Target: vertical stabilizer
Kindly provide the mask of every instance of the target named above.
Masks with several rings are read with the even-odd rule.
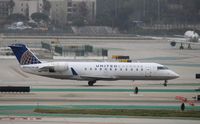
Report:
[[[41,62],[28,48],[23,44],[14,44],[9,46],[12,50],[18,61],[19,61],[20,65],[35,64],[41,63]]]

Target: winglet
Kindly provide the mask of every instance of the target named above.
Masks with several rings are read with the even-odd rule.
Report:
[[[78,74],[72,67],[71,69],[72,73],[74,76],[78,76]]]

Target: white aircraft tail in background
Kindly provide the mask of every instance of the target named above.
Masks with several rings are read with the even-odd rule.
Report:
[[[160,64],[154,63],[134,63],[112,62],[42,62],[23,44],[14,44],[10,46],[9,46],[12,50],[18,61],[22,70],[28,73],[53,78],[61,79],[82,80],[88,81],[88,85],[91,86],[97,81],[102,80],[108,81],[119,80],[163,80],[165,86],[167,85],[167,81],[171,79],[174,79],[179,77],[179,75],[166,67]]]

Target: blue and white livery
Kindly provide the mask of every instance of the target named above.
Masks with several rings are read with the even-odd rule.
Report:
[[[28,49],[25,45],[21,44],[16,44],[14,45],[9,46],[12,50],[18,61],[19,61],[20,65],[34,64],[38,64],[42,62],[29,50]]]
[[[164,85],[166,86],[168,80],[178,78],[179,76],[178,74],[167,68],[167,67],[160,64],[154,63],[134,63],[112,62],[42,62],[23,44],[16,44],[9,46],[12,50],[20,64],[21,69],[26,72],[37,75],[53,78],[62,79],[81,80],[88,81],[88,85],[91,86],[99,80],[113,81],[114,80],[161,80],[165,81]]]

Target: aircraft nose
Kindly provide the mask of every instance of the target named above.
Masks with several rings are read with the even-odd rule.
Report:
[[[180,75],[172,71],[171,76],[173,79],[179,78],[180,76]]]

